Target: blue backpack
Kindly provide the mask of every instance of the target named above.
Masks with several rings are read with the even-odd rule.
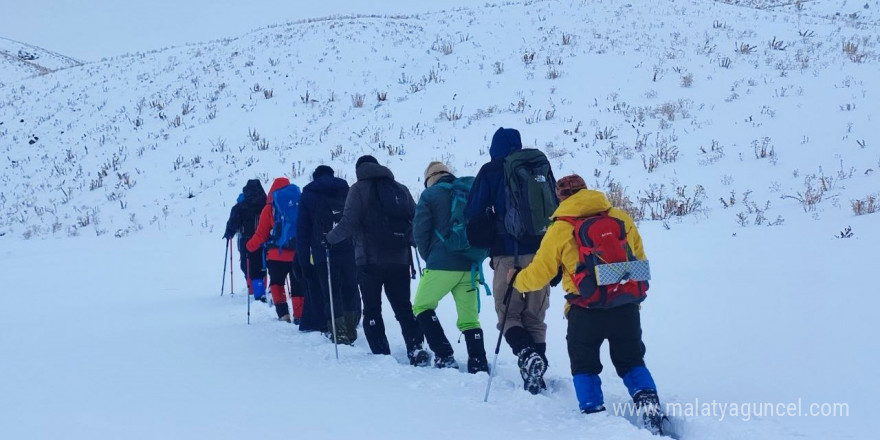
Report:
[[[274,224],[269,245],[282,249],[289,250],[295,249],[296,239],[296,227],[301,196],[301,190],[296,184],[291,184],[276,190],[272,193],[273,201],[272,203]]]
[[[435,185],[450,190],[452,199],[450,212],[449,231],[434,230],[435,234],[448,250],[467,258],[472,263],[471,274],[471,284],[476,288],[478,283],[484,286],[488,296],[492,294],[485,280],[482,269],[482,264],[489,254],[489,249],[472,246],[467,238],[467,223],[465,217],[465,212],[469,194],[475,178],[471,177],[459,177],[450,183],[442,182]]]

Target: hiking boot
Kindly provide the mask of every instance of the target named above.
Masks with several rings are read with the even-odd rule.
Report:
[[[291,318],[289,314],[285,314],[279,318],[279,321],[283,321],[289,323],[291,322]]]
[[[348,337],[348,333],[346,324],[345,320],[341,316],[335,320],[336,336],[336,343],[344,345],[352,345],[352,341]],[[334,339],[333,331],[329,331],[326,335],[332,343]],[[327,326],[328,328],[332,328],[332,322],[328,321]]]
[[[293,324],[298,325],[300,325],[302,320],[302,318],[294,318],[293,320]]]
[[[489,372],[488,362],[485,356],[481,358],[468,358],[467,369],[468,373],[475,374],[481,372]]]
[[[348,339],[353,343],[357,339],[358,335],[357,330],[358,323],[360,319],[360,312],[344,312],[344,319],[346,324],[347,332]]]
[[[659,398],[655,390],[649,389],[639,391],[633,396],[636,412],[639,417],[643,428],[655,435],[663,435],[663,422],[668,419],[663,413],[660,405]]]
[[[582,415],[583,414],[592,414],[606,411],[606,409],[603,404],[593,408],[589,408],[581,410]]]
[[[425,367],[429,365],[430,356],[427,351],[420,347],[418,347],[408,352],[408,357],[411,365],[418,367]]]
[[[467,369],[469,373],[474,374],[481,372],[488,372],[488,364],[485,351],[482,331],[480,328],[463,331],[465,338],[468,354],[468,358]]]
[[[521,375],[524,381],[524,389],[534,395],[539,393],[542,389],[543,375],[546,370],[546,365],[538,352],[533,347],[527,347],[520,352],[518,356],[518,364]]]
[[[435,356],[433,364],[435,368],[450,368],[457,369],[459,368],[454,356],[451,355],[447,356]]]
[[[438,318],[433,310],[427,310],[417,315],[416,320],[420,328],[429,347],[435,356],[435,366],[438,358],[452,358],[453,354],[452,346],[446,337]]]
[[[262,296],[264,297],[257,298],[257,301],[264,303],[267,303],[267,299],[266,296]]]

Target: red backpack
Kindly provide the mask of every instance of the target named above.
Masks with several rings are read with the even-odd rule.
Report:
[[[622,220],[612,217],[607,211],[585,218],[561,217],[557,219],[572,224],[574,237],[578,248],[579,261],[575,273],[570,276],[580,295],[570,294],[565,296],[570,304],[586,308],[611,308],[631,303],[640,303],[645,299],[650,275],[647,261],[636,259],[627,241],[625,224]]]

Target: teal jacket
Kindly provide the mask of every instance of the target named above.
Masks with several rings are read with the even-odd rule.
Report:
[[[452,183],[456,177],[450,174],[442,177],[433,185],[422,193],[417,205],[413,222],[413,235],[419,253],[426,262],[426,268],[432,270],[461,271],[470,271],[472,264],[468,259],[448,250],[437,235],[437,231],[442,233],[448,230],[449,226],[452,197],[450,190],[437,185],[437,183]]]

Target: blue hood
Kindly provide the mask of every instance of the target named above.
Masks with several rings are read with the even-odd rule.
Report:
[[[497,130],[493,136],[489,152],[492,160],[502,159],[509,155],[511,152],[522,149],[522,143],[520,133],[515,129],[504,128],[502,127]]]

